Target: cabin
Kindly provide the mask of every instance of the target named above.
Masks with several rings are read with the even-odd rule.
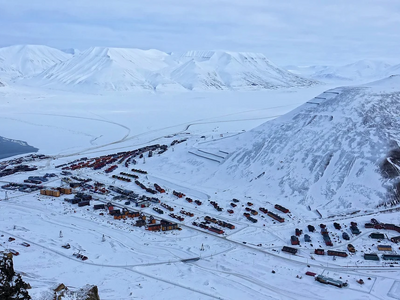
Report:
[[[365,253],[364,255],[364,259],[367,260],[379,261],[380,260],[378,255],[373,253],[367,254],[369,253]]]
[[[90,206],[90,201],[82,201],[78,203],[78,206],[81,207],[86,206]]]
[[[350,240],[350,239],[349,235],[345,232],[343,232],[342,237],[344,240]]]
[[[139,227],[143,226],[147,225],[146,224],[145,220],[141,219],[140,219],[136,221],[135,226]]]
[[[139,217],[140,213],[138,212],[128,212],[127,217],[130,218]]]
[[[341,225],[339,223],[335,222],[333,223],[335,224],[333,224],[335,228],[335,229],[340,230],[341,229]]]
[[[350,229],[352,233],[352,234],[357,235],[361,233],[357,226],[356,225],[352,225],[351,227],[350,225]]]
[[[345,252],[330,250],[328,250],[327,252],[328,256],[335,256],[346,257],[349,255]]]
[[[109,214],[112,215],[121,214],[121,213],[120,209],[111,209],[113,210],[109,210]]]
[[[377,247],[379,251],[392,251],[392,247],[389,245],[378,245]]]
[[[305,234],[304,237],[304,241],[307,242],[311,242],[311,237],[307,234]]]
[[[92,207],[96,210],[99,209],[105,209],[105,205],[103,204],[96,204]]]
[[[333,246],[333,244],[331,240],[329,235],[328,234],[324,234],[323,237],[324,241],[327,246]]]
[[[273,207],[276,209],[284,213],[289,213],[290,211],[286,208],[278,204],[277,204]]]
[[[396,261],[400,261],[400,255],[396,255],[392,254],[394,255],[387,254],[383,254],[382,257],[383,260],[389,260]]]
[[[161,230],[163,231],[167,231],[176,229],[180,229],[179,228],[177,223],[173,223],[165,220],[161,220]]]
[[[373,239],[377,239],[381,240],[385,238],[385,235],[381,233],[372,233],[368,236]]]
[[[321,275],[317,275],[315,278],[316,281],[326,284],[328,284],[341,288],[348,285],[346,284],[348,283],[343,282],[339,280],[337,280]]]
[[[160,231],[161,229],[161,224],[151,224],[153,225],[148,225],[146,229],[150,231]]]
[[[300,244],[299,240],[297,236],[291,236],[291,245],[299,245]]]
[[[40,190],[40,194],[43,195],[51,196],[56,197],[60,197],[60,193],[61,194],[59,190]]]
[[[295,255],[297,253],[298,249],[290,247],[284,246],[283,247],[281,251],[289,253]]]
[[[122,214],[117,214],[113,215],[114,219],[118,220],[125,219],[126,219],[126,216]]]
[[[267,215],[281,223],[285,222],[284,221],[284,218],[280,217],[280,216],[273,213],[269,211],[267,214]]]
[[[218,234],[222,234],[225,232],[223,230],[213,227],[211,227],[207,230],[214,232]]]

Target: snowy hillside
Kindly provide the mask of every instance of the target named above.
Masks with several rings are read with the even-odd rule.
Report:
[[[28,77],[37,74],[62,61],[66,60],[72,56],[57,49],[56,49],[41,45],[17,45],[13,46],[0,48],[0,76],[5,78]]]
[[[104,90],[117,90],[121,91],[132,90],[154,90],[159,86],[171,84],[169,80],[158,74],[158,71],[168,66],[165,61],[168,55],[160,51],[154,50],[125,49],[119,48],[108,48],[94,47],[80,53],[68,60],[55,65],[34,78],[34,82],[39,85],[43,84],[47,86],[66,86],[77,88]]]
[[[398,65],[395,65],[390,68],[389,69],[387,72],[388,77],[389,76],[394,75],[400,75],[400,64],[396,64]]]
[[[125,48],[109,48],[93,47],[82,52],[68,51],[75,54],[67,59],[60,59],[58,64],[49,64],[47,68],[41,68],[42,73],[37,74],[32,78],[24,78],[21,82],[26,85],[47,87],[59,89],[89,91],[128,91],[137,90],[164,91],[203,90],[254,90],[312,86],[318,82],[297,76],[274,65],[262,54],[225,52],[226,51],[191,51],[181,55],[172,55],[156,50],[145,50]],[[25,69],[30,66],[30,59],[25,59],[24,63]],[[69,54],[59,51],[64,57]]]
[[[315,81],[308,80],[281,69],[268,60],[263,54],[253,53],[239,53],[223,51],[189,51],[178,58],[180,64],[176,69],[171,72],[171,78],[181,84],[186,88],[191,90],[196,89],[200,90],[245,89],[271,89],[284,87],[303,86],[309,86],[315,84]]]
[[[397,129],[400,125],[398,114],[400,107],[400,75],[391,77],[365,86],[337,88],[324,93],[284,116],[264,124],[246,133],[216,142],[202,145],[203,149],[218,149],[231,154],[215,173],[210,182],[221,181],[230,182],[230,186],[237,186],[242,189],[266,195],[267,199],[278,199],[283,203],[297,203],[313,209],[338,211],[353,211],[358,209],[373,208],[385,201],[387,202],[395,198],[394,186],[398,180],[398,167],[391,164],[397,164],[400,137]]]
[[[390,65],[381,61],[365,60],[361,60],[354,63],[340,66],[306,66],[302,67],[292,66],[287,66],[286,69],[296,74],[317,80],[329,82],[353,82],[358,83],[381,79],[391,75],[400,73],[400,69],[393,67]]]
[[[354,63],[338,67],[327,68],[318,72],[313,75],[314,78],[327,79],[341,79],[353,81],[368,79],[374,79],[383,78],[386,74],[390,67],[390,65],[380,61],[362,60]]]

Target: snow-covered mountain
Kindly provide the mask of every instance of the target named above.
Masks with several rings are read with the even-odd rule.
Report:
[[[14,46],[0,48],[0,76],[5,78],[28,77],[42,72],[50,67],[71,57],[72,56],[57,49],[41,45],[16,45]]]
[[[332,67],[316,72],[313,76],[313,78],[328,79],[340,79],[352,81],[364,80],[381,78],[385,77],[387,72],[391,66],[390,65],[380,61],[365,60],[361,60],[354,63],[338,67]]]
[[[47,86],[67,87],[88,89],[105,90],[117,90],[121,91],[134,90],[153,90],[157,88],[171,84],[177,85],[158,73],[163,68],[170,66],[167,62],[169,55],[163,52],[156,50],[145,50],[133,49],[93,47],[74,56],[68,60],[55,65],[35,77],[34,82],[39,85],[43,84]]]
[[[318,83],[314,80],[306,79],[293,74],[274,65],[263,54],[247,53],[239,53],[223,51],[190,51],[182,55],[170,54],[156,50],[145,50],[125,48],[110,48],[94,47],[81,52],[73,51],[74,55],[44,46],[17,46],[13,48],[8,46],[7,52],[19,57],[19,68],[11,67],[4,68],[4,72],[16,73],[12,76],[24,76],[23,83],[27,85],[48,87],[62,89],[93,91],[168,90],[220,90],[271,89],[301,86],[310,86]],[[32,59],[32,53],[36,53],[36,58]],[[19,47],[30,50],[20,51]],[[38,66],[41,60],[40,69]]]
[[[334,212],[340,210],[348,212],[360,209],[374,208],[378,205],[399,198],[397,184],[400,179],[400,156],[399,133],[400,121],[397,114],[400,109],[400,76],[392,76],[383,80],[362,86],[337,88],[329,90],[282,117],[266,123],[246,133],[207,144],[202,144],[202,149],[217,149],[231,154],[221,165],[214,175],[210,175],[210,182],[229,182],[230,187],[236,186],[241,189],[264,195],[269,199],[283,203],[302,204],[306,207]]]
[[[357,83],[381,79],[394,74],[399,74],[400,66],[397,70],[390,65],[382,61],[366,60],[361,60],[354,63],[340,66],[307,66],[301,67],[291,66],[287,66],[286,69],[296,74],[317,80],[324,81],[354,82]]]
[[[398,65],[395,65],[388,69],[390,70],[387,71],[387,75],[389,76],[394,75],[399,75],[400,73],[400,64],[396,64]]]
[[[176,58],[179,62],[179,66],[171,72],[171,79],[181,84],[186,88],[191,90],[218,89],[216,90],[229,89],[271,89],[284,87],[303,86],[315,85],[315,81],[309,80],[293,74],[278,67],[268,60],[263,54],[220,51],[190,51]]]
[[[66,49],[62,49],[62,51],[68,54],[75,55],[80,53],[81,51],[77,49],[73,48],[68,48]]]

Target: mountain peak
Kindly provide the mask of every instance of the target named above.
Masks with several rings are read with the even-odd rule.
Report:
[[[146,50],[130,48],[93,47],[73,55],[46,46],[26,45],[19,45],[0,49],[0,61],[2,57],[9,63],[3,68],[0,63],[0,69],[6,73],[15,72],[15,77],[25,77],[24,83],[30,85],[54,86],[61,89],[78,87],[91,90],[132,90],[143,89],[152,91],[161,89],[176,90],[213,90],[272,89],[315,85],[316,81],[306,79],[286,71],[278,67],[271,62],[261,53],[237,52],[218,50],[188,51],[180,55],[167,53],[153,49]],[[35,78],[29,79],[33,74]]]
[[[14,78],[16,77],[31,76],[39,73],[58,63],[68,59],[72,56],[65,53],[60,50],[42,45],[16,45],[7,47],[0,48],[0,72],[6,77]]]

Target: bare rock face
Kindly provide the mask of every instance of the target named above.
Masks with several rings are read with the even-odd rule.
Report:
[[[72,299],[77,300],[100,300],[100,298],[98,294],[98,290],[97,286],[91,285],[87,285],[77,291],[72,291],[67,288],[64,284],[59,284],[54,290],[54,300]]]
[[[28,293],[27,289],[31,288],[30,285],[24,282],[21,277],[20,274],[16,274],[13,267],[13,255],[10,253],[1,253],[0,256],[0,299],[5,300],[12,300],[16,299],[21,300],[30,300],[31,298]]]
[[[86,298],[82,298],[82,299],[89,300],[100,300],[100,298],[98,294],[98,290],[97,286],[86,286],[89,288],[85,291],[86,295]]]

